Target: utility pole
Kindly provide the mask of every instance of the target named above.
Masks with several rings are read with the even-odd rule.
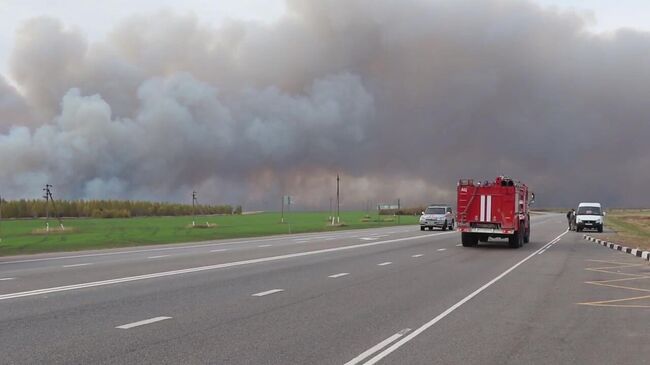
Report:
[[[287,197],[287,214],[291,213],[290,212],[291,198],[291,197],[289,194]]]
[[[2,217],[2,197],[0,194],[0,225],[1,225]],[[1,227],[0,228],[0,244],[2,241],[2,234]]]
[[[285,196],[283,195],[281,199],[282,199],[281,210],[281,223],[284,223],[284,208]]]
[[[44,193],[44,197],[46,201],[46,232],[49,232],[49,199],[51,195],[50,188],[53,186],[49,184],[46,184],[45,188],[43,189]]]
[[[397,202],[397,222],[399,226],[400,223],[400,200],[398,197]]]
[[[338,173],[337,175],[337,215],[336,220],[337,218],[337,224],[340,224],[340,177]]]
[[[52,194],[51,188],[53,188],[53,186],[49,184],[46,184],[45,188],[43,190],[45,193],[44,197],[46,200],[46,232],[49,232],[49,203],[51,202],[52,205],[54,209],[54,212],[56,216],[60,226],[61,230],[65,230],[61,219],[59,215],[58,216],[58,212],[55,201]]]
[[[192,193],[192,215],[193,219],[192,224],[193,228],[195,225],[195,205],[197,201],[197,193],[198,192],[194,191]]]

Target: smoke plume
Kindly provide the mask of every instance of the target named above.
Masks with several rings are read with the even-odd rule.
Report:
[[[650,204],[646,186],[650,176],[650,34],[629,29],[600,36],[587,31],[588,20],[574,13],[546,9],[524,0],[339,0],[321,1],[287,0],[287,14],[270,24],[232,20],[215,27],[201,23],[195,16],[163,12],[126,18],[101,42],[89,42],[78,29],[52,18],[35,18],[25,22],[17,33],[8,76],[0,77],[0,193],[11,198],[38,196],[44,183],[51,183],[61,198],[122,198],[185,201],[197,189],[205,202],[244,204],[248,208],[277,209],[282,194],[292,194],[303,209],[325,209],[335,190],[335,175],[341,173],[344,206],[351,208],[400,199],[407,205],[453,200],[457,178],[489,179],[504,173],[526,182],[536,193],[543,206],[571,206],[581,200],[597,200],[611,206],[641,206]]]

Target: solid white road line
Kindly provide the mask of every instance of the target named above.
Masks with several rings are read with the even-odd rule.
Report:
[[[115,328],[120,329],[128,329],[136,327],[153,323],[169,319],[173,317],[161,316],[160,317],[156,317],[149,319],[131,323],[115,327]]]
[[[464,304],[501,279],[518,267],[533,257],[546,247],[546,245],[526,257],[496,277],[449,308],[402,339],[398,341],[375,356],[365,363],[365,365],[370,365],[376,363],[408,342],[444,318]],[[568,230],[558,236],[549,243],[559,241],[562,237],[568,233]]]
[[[437,249],[437,251],[444,251],[447,249],[445,248],[439,248],[441,249]]]
[[[261,248],[270,247],[273,245],[269,245],[267,244],[265,245],[260,245],[257,247]]]
[[[560,241],[561,237],[560,238],[556,238],[556,239],[548,243],[543,247],[542,246],[542,251],[541,251],[537,254],[540,255],[547,251],[550,247],[556,244],[556,243]],[[567,231],[568,233],[568,230]]]
[[[416,258],[421,257],[424,255],[422,254],[416,254],[411,256],[411,257]]]
[[[75,264],[65,265],[61,266],[64,268],[68,268],[84,266],[92,265],[92,263],[81,263],[79,264]]]
[[[276,293],[282,292],[285,290],[283,289],[274,289],[266,291],[263,292],[252,294],[252,296],[260,297]]]
[[[380,266],[384,266],[392,264],[392,262],[383,262],[376,265]]]
[[[8,281],[13,280],[16,278],[10,277],[6,278],[0,278],[0,281]]]
[[[337,278],[342,277],[350,274],[348,273],[337,273],[339,274],[334,274],[327,277],[332,278]]]
[[[409,331],[411,330],[407,328],[402,330],[399,332],[387,338],[376,345],[365,351],[353,359],[345,363],[344,365],[354,365],[359,363],[365,359],[401,337]]]
[[[217,249],[213,250],[210,250],[210,252],[219,252],[228,251],[228,249]]]
[[[156,255],[158,256],[152,256],[146,258],[148,259],[154,259],[168,257],[172,255]]]
[[[456,232],[448,232],[414,236],[375,242],[310,251],[276,256],[265,257],[259,258],[191,268],[154,273],[106,280],[69,285],[5,294],[0,295],[0,301],[4,300],[58,292],[76,290],[86,288],[110,285],[121,283],[164,277],[180,275],[232,267],[236,267],[259,263],[275,261],[287,259],[321,254],[383,245],[444,235]]]

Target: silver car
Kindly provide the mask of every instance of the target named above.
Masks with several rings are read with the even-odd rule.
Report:
[[[429,230],[433,230],[433,228],[440,228],[443,230],[453,230],[455,221],[453,214],[452,208],[450,206],[438,205],[433,205],[426,208],[426,209],[422,214],[419,221],[420,225],[420,228],[423,232],[427,227]]]

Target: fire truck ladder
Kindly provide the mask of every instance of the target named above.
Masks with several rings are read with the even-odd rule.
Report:
[[[477,191],[476,186],[472,195],[468,201],[465,207],[465,209],[461,214],[462,218],[463,216],[463,221],[466,221],[466,214],[474,199],[478,194],[477,195]]]

